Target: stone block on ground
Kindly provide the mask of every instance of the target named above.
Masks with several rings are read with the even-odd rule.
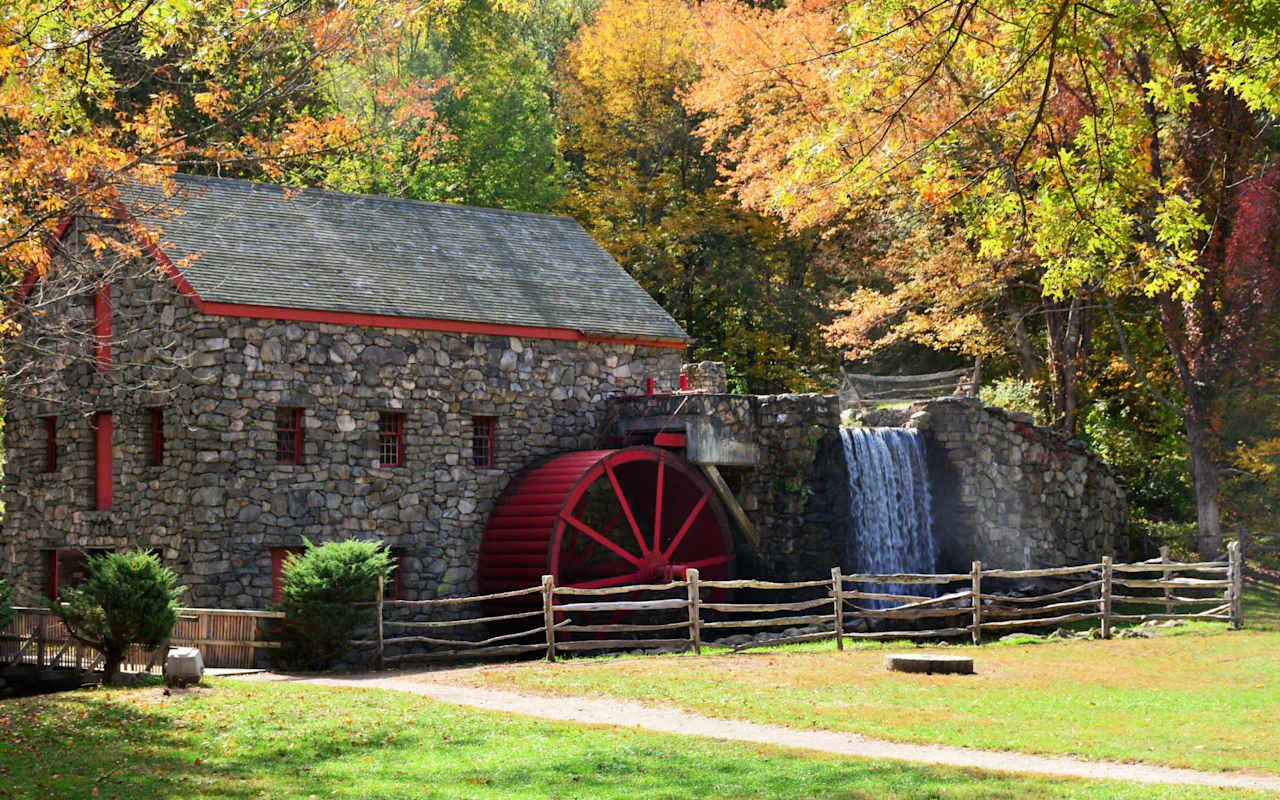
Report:
[[[885,665],[888,670],[894,671],[931,674],[938,673],[963,674],[974,674],[973,658],[967,656],[928,654],[888,654],[885,658]]]
[[[199,683],[203,676],[204,666],[201,654],[197,648],[189,647],[179,647],[169,649],[164,666],[164,678],[167,686],[182,686]]]

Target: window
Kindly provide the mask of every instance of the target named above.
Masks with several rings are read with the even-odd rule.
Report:
[[[280,602],[282,595],[283,567],[286,559],[291,555],[299,555],[303,552],[303,548],[297,547],[271,548],[271,570],[272,592],[271,602],[276,605]]]
[[[378,466],[383,467],[400,467],[404,465],[403,431],[404,423],[404,414],[392,412],[381,412],[379,416],[378,439]]]
[[[165,436],[164,431],[164,409],[159,407],[149,408],[149,421],[150,465],[156,467],[164,465]]]
[[[94,297],[95,339],[94,347],[96,368],[99,372],[108,370],[111,365],[111,349],[112,327],[110,295],[110,286],[104,283],[99,285]]]
[[[57,468],[57,441],[56,437],[57,425],[57,416],[48,416],[43,418],[44,429],[45,433],[45,461],[44,472],[49,473],[56,472]]]
[[[101,511],[111,510],[113,503],[113,451],[112,446],[113,424],[111,412],[102,411],[94,413],[95,452],[95,509]]]
[[[303,409],[283,407],[276,410],[276,455],[278,464],[302,464],[303,434]]]
[[[474,467],[482,469],[491,469],[495,468],[494,445],[496,422],[494,417],[486,416],[477,416],[472,418],[473,431],[472,438],[472,456]]]
[[[79,585],[86,578],[86,558],[90,555],[112,552],[107,548],[94,548],[88,550],[74,549],[45,550],[46,564],[46,594],[50,600],[57,601],[62,591]]]

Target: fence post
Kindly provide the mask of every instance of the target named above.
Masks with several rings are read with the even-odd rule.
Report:
[[[1166,586],[1163,590],[1165,601],[1165,614],[1174,614],[1174,607],[1172,601],[1172,588]],[[1170,552],[1170,547],[1166,545],[1160,547],[1160,553],[1161,563],[1166,565],[1171,563]],[[1171,567],[1164,567],[1161,572],[1162,574],[1161,580],[1166,581],[1170,581]]]
[[[44,668],[45,646],[45,636],[46,626],[42,617],[37,621],[36,636],[36,664],[38,668]]]
[[[1243,627],[1243,559],[1239,540],[1228,544],[1229,573],[1230,587],[1229,586],[1230,624],[1231,629],[1239,629]]]
[[[973,561],[971,575],[972,631],[972,641],[974,645],[980,645],[982,640],[981,633],[982,611],[981,582],[982,561]]]
[[[380,575],[378,579],[375,601],[376,609],[376,640],[375,669],[381,672],[384,668],[384,609],[385,577]]]
[[[554,597],[554,579],[552,575],[542,575],[542,595],[544,622],[547,646],[546,653],[547,662],[552,662],[556,661],[555,648],[555,626],[553,605]]]
[[[841,567],[832,567],[832,576],[834,607],[834,627],[836,646],[837,650],[843,650],[843,607]]]
[[[1102,638],[1111,639],[1112,591],[1113,561],[1112,556],[1104,556],[1102,562],[1101,613],[1101,626]]]
[[[685,571],[688,593],[690,637],[693,650],[695,655],[700,655],[701,651],[700,625],[700,598],[699,571],[695,568],[690,568]]]

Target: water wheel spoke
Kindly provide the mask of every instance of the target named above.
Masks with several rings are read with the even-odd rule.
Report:
[[[568,586],[586,589],[603,588],[631,583],[638,583],[642,581],[643,576],[639,571],[627,574],[587,581],[570,583]]]
[[[708,489],[700,498],[684,521],[670,544],[663,554],[665,558],[670,559],[676,549],[685,537],[693,523],[700,513],[706,506],[713,490]]]
[[[730,563],[735,558],[730,555],[720,555],[701,559],[681,564],[686,569],[692,568],[696,569]]]
[[[566,513],[562,513],[561,518],[567,523],[595,541],[600,545],[613,552],[638,568],[642,566],[642,561],[593,529],[588,525]]]
[[[610,464],[606,461],[604,465],[606,473],[622,511],[628,522],[641,553],[648,553],[648,546],[640,529],[627,499]]]

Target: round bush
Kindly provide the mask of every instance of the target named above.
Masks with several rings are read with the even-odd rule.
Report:
[[[285,618],[277,628],[277,637],[282,643],[278,660],[286,667],[313,670],[326,669],[349,648],[349,643],[359,626],[373,620],[373,607],[352,605],[374,600],[379,579],[387,580],[393,569],[389,552],[382,543],[364,540],[349,540],[313,545],[304,539],[305,551],[287,557],[283,565],[281,600],[277,608],[285,613]]]

